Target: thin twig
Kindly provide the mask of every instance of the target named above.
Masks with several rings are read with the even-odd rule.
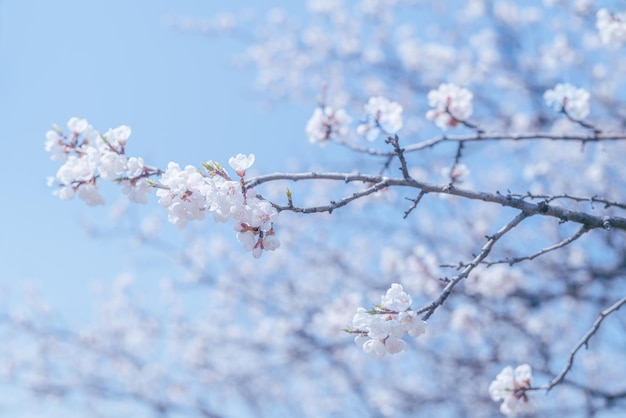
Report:
[[[588,202],[592,205],[595,203],[600,203],[604,205],[604,208],[615,207],[622,209],[626,209],[626,204],[621,203],[597,197],[597,196],[588,197],[576,196],[568,194],[550,195],[538,194],[534,194],[529,192],[525,194],[508,194],[511,196],[526,199],[524,198],[533,199],[539,199],[544,200],[548,202],[554,201],[559,199],[570,200],[577,202]]]
[[[375,175],[368,175],[357,173],[320,173],[310,172],[308,173],[275,173],[249,179],[246,183],[246,188],[248,189],[264,183],[281,180],[297,181],[308,180],[329,180],[342,181],[346,183],[359,182],[377,185],[381,184],[380,188],[398,186],[415,188],[430,193],[440,193],[462,197],[472,200],[477,200],[494,203],[503,206],[518,209],[530,215],[540,215],[553,217],[558,219],[562,222],[572,222],[584,225],[590,229],[601,228],[607,230],[614,229],[626,230],[626,218],[615,216],[596,216],[585,212],[571,210],[557,206],[550,205],[543,201],[535,204],[522,199],[496,193],[482,192],[455,187],[451,188],[446,186],[423,182],[412,178],[408,179],[402,178],[391,178]],[[288,206],[280,210],[289,210]]]
[[[521,211],[516,217],[504,226],[493,235],[488,237],[488,239],[477,256],[469,263],[464,268],[457,276],[447,280],[447,284],[437,299],[432,302],[428,305],[418,310],[417,313],[425,313],[422,319],[425,321],[433,314],[438,307],[442,305],[449,296],[453,288],[462,280],[468,277],[472,270],[484,260],[490,252],[496,242],[504,235],[515,227],[521,222],[529,216],[529,214]]]
[[[478,132],[474,134],[464,135],[446,135],[438,136],[418,142],[414,144],[404,147],[404,153],[412,152],[432,147],[441,143],[448,142],[500,141],[551,140],[580,141],[581,143],[611,140],[626,140],[626,134],[622,133],[604,133],[592,135],[576,134],[556,134],[545,132],[528,133],[520,134],[510,133],[490,132],[486,133]],[[346,147],[356,152],[377,156],[383,156],[387,157],[395,155],[395,153],[378,150],[373,148],[361,147],[357,145],[344,142],[335,141],[335,143]]]
[[[459,141],[457,145],[457,149],[452,166],[449,173],[450,182],[449,187],[453,186],[457,178],[454,173],[456,169],[460,162],[460,160],[462,156],[462,152],[464,147],[464,143]]]
[[[589,341],[593,335],[597,332],[601,324],[606,317],[617,310],[626,303],[626,297],[624,297],[608,308],[602,311],[597,318],[592,326],[570,353],[566,366],[562,370],[556,377],[551,380],[549,384],[535,389],[538,390],[544,390],[549,391],[558,384],[562,382],[567,374],[571,369],[573,365],[575,356],[582,347],[588,348]]]
[[[342,207],[355,200],[375,193],[388,186],[388,185],[384,180],[362,191],[353,193],[353,194],[338,201],[332,201],[327,205],[308,207],[297,207],[292,204],[285,206],[275,204],[271,204],[279,211],[290,211],[298,213],[322,213],[326,212],[331,213],[336,209]]]
[[[403,219],[406,219],[411,212],[415,209],[423,197],[426,193],[423,189],[415,199],[412,199],[406,198],[414,203],[404,212]]]
[[[626,140],[626,134],[622,133],[618,134],[604,134],[592,135],[570,134],[554,134],[545,132],[527,133],[523,134],[507,133],[490,132],[488,133],[478,133],[470,135],[443,135],[419,142],[405,147],[405,153],[432,147],[440,143],[447,142],[464,142],[487,141],[513,141],[536,140],[559,140],[587,142],[605,140]]]
[[[537,252],[529,256],[510,258],[503,260],[488,262],[484,263],[488,266],[496,264],[507,264],[512,265],[522,261],[528,260],[532,260],[538,257],[547,253],[566,246],[576,240],[590,230],[587,226],[583,225],[575,234],[565,239],[558,243],[548,247],[544,248]]]
[[[404,149],[400,147],[399,143],[399,139],[397,135],[393,137],[389,137],[385,142],[390,144],[394,147],[395,155],[397,155],[401,166],[401,171],[404,178],[408,180],[411,178],[409,173],[407,164],[406,160],[404,156]]]

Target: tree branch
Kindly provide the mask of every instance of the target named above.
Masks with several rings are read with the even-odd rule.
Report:
[[[588,348],[589,341],[593,335],[597,332],[601,324],[606,317],[617,310],[626,303],[626,297],[624,297],[605,310],[601,311],[599,315],[592,326],[570,353],[566,366],[562,370],[557,376],[550,381],[550,383],[536,389],[541,390],[545,390],[549,392],[553,387],[562,382],[567,374],[572,368],[575,356],[582,347]]]
[[[489,236],[487,241],[481,249],[480,253],[469,263],[464,268],[460,274],[451,279],[447,279],[448,283],[437,299],[427,306],[417,310],[417,313],[426,313],[422,318],[425,322],[431,316],[438,307],[442,305],[449,296],[453,288],[462,280],[468,277],[472,270],[484,260],[490,252],[496,242],[505,234],[514,228],[523,220],[527,218],[530,214],[523,212],[521,212],[511,221],[500,229],[496,234]]]
[[[533,194],[529,192],[523,195],[521,194],[511,194],[511,196],[518,197],[523,199],[527,198],[532,199],[541,199],[549,202],[561,199],[571,200],[577,202],[588,202],[593,206],[594,203],[601,203],[605,208],[612,207],[616,207],[622,209],[626,209],[626,204],[621,203],[607,200],[608,199],[599,198],[596,196],[589,197],[575,196],[567,194],[552,195],[538,194]]]
[[[499,193],[480,192],[447,185],[440,185],[418,181],[412,178],[392,178],[376,175],[368,175],[357,173],[276,173],[252,178],[245,182],[246,189],[265,183],[281,180],[295,181],[310,180],[327,180],[342,181],[346,183],[357,182],[375,184],[378,189],[386,187],[398,186],[416,188],[428,193],[440,193],[462,197],[472,200],[479,200],[499,204],[503,206],[518,209],[530,215],[540,215],[553,217],[558,219],[562,222],[575,222],[586,226],[590,229],[600,228],[608,230],[612,228],[626,230],[626,218],[614,216],[595,216],[584,212],[571,210],[556,206],[552,206],[543,201],[536,204],[508,195],[503,195]],[[329,205],[317,210],[301,208],[299,212],[308,213],[332,210],[345,204],[339,206]],[[371,193],[376,190],[368,190],[352,196],[349,201]],[[279,210],[295,210],[287,206],[283,206]]]
[[[538,257],[547,253],[566,246],[576,240],[590,230],[587,226],[583,225],[575,234],[569,237],[554,245],[545,248],[529,256],[512,258],[508,258],[504,260],[495,261],[485,263],[489,266],[496,264],[507,264],[512,265],[519,262],[527,260],[532,260]]]
[[[415,199],[406,198],[406,199],[411,201],[414,203],[404,212],[403,219],[406,219],[408,216],[417,206],[426,193],[426,192],[422,190]]]
[[[603,141],[608,140],[626,140],[626,134],[622,133],[618,134],[612,133],[592,135],[572,134],[554,134],[546,132],[526,133],[517,134],[513,133],[504,133],[494,132],[486,133],[478,132],[474,134],[464,135],[444,135],[435,137],[409,145],[404,148],[404,152],[412,152],[432,147],[441,143],[448,142],[456,142],[461,143],[466,142],[489,141],[514,141],[537,140],[555,140],[578,141],[582,143]],[[371,155],[390,157],[396,153],[382,151],[372,148],[362,147],[343,141],[335,143],[346,147],[354,151]]]
[[[355,200],[375,193],[388,186],[387,181],[382,181],[362,191],[353,193],[353,194],[338,201],[330,201],[330,204],[326,205],[311,207],[300,207],[294,206],[292,202],[286,206],[281,206],[276,204],[272,204],[278,211],[282,211],[286,210],[298,213],[321,213],[326,212],[331,213],[336,209],[342,207]]]

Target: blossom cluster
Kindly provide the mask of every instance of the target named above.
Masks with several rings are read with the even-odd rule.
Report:
[[[590,95],[585,89],[579,88],[567,83],[556,84],[554,89],[547,90],[544,95],[544,100],[546,101],[547,105],[553,107],[555,110],[564,112],[570,117],[576,120],[581,120],[588,116],[590,109],[589,101]]]
[[[323,145],[330,140],[345,138],[348,134],[350,124],[352,120],[344,109],[336,109],[326,106],[320,108],[316,108],[313,115],[306,125],[306,132],[311,143],[318,143]]]
[[[202,220],[207,212],[211,212],[216,222],[234,221],[237,237],[247,251],[251,251],[255,258],[261,257],[263,250],[276,250],[281,244],[276,237],[273,225],[278,213],[273,205],[256,194],[254,190],[246,188],[244,178],[246,171],[254,162],[254,155],[239,154],[229,159],[229,164],[239,178],[234,181],[221,165],[211,161],[203,164],[204,172],[191,165],[182,168],[176,163],[170,162],[165,171],[146,166],[141,158],[126,157],[125,146],[131,132],[130,128],[123,126],[110,130],[103,135],[96,131],[85,119],[71,118],[67,125],[71,135],[66,135],[58,126],[46,134],[45,149],[52,153],[51,159],[65,161],[56,173],[56,181],[60,187],[55,193],[62,199],[72,199],[76,194],[90,206],[104,204],[104,199],[98,190],[98,181],[102,179],[115,181],[121,184],[124,192],[132,201],[147,203],[147,193],[156,190],[160,205],[167,209],[169,221],[182,229],[190,220]],[[149,177],[161,175],[159,182],[152,181]],[[55,179],[51,178],[48,184],[55,185]]]
[[[467,121],[473,112],[473,93],[469,90],[452,83],[445,83],[428,93],[428,103],[432,108],[426,112],[426,118],[434,122],[436,126],[444,130],[455,127],[461,124],[468,127],[479,129]],[[356,133],[373,142],[381,135],[389,136],[397,133],[403,126],[402,105],[380,96],[370,97],[364,107],[365,115],[365,120],[357,126]],[[346,139],[349,134],[349,126],[352,120],[344,109],[337,109],[324,105],[315,109],[306,126],[306,132],[310,142],[323,145],[330,141]],[[560,112],[564,112],[567,116],[576,121],[580,121],[588,116],[590,109],[589,99],[590,95],[588,91],[562,82],[544,93],[544,99],[548,105]]]
[[[489,389],[489,393],[492,399],[497,402],[501,400],[504,402],[501,405],[500,410],[503,414],[509,417],[514,417],[518,415],[533,412],[533,408],[526,394],[526,390],[531,387],[532,379],[532,368],[527,364],[523,364],[514,369],[510,366],[505,367],[490,384]]]
[[[65,162],[57,171],[56,179],[61,187],[55,192],[61,199],[70,200],[76,194],[90,206],[94,206],[104,204],[104,199],[97,188],[97,178],[120,181],[124,193],[133,201],[140,203],[147,203],[147,192],[152,189],[146,181],[147,176],[157,173],[155,169],[145,166],[142,158],[127,157],[124,152],[126,143],[131,133],[131,129],[127,126],[123,125],[102,134],[95,130],[86,120],[73,117],[66,123],[71,134],[67,135],[57,126],[46,133],[45,149],[52,154],[51,159]],[[55,179],[51,178],[47,181],[50,185],[54,184]]]
[[[383,97],[378,96],[370,98],[364,108],[366,116],[366,121],[357,127],[357,134],[365,136],[368,141],[374,141],[378,136],[382,134],[387,136],[395,134],[403,127],[403,120],[402,116],[403,108],[399,103],[390,101]]]
[[[229,164],[240,177],[240,181],[232,180],[221,165],[215,162],[208,162],[203,165],[208,175],[201,173],[196,167],[189,165],[182,170],[178,164],[170,162],[160,181],[160,185],[156,186],[160,204],[168,210],[168,220],[181,228],[190,220],[202,220],[207,211],[212,213],[215,221],[220,222],[231,220],[235,221],[234,227],[237,232],[237,237],[247,251],[251,251],[255,258],[261,257],[263,250],[276,250],[280,245],[273,227],[273,223],[278,213],[271,203],[262,199],[251,189],[246,190],[242,183],[247,169],[254,163],[254,155],[239,154],[229,159]]]
[[[620,45],[626,42],[626,13],[612,13],[606,9],[600,9],[596,15],[596,26],[598,30],[601,41],[605,44],[616,45]]]
[[[381,303],[369,311],[362,307],[358,308],[353,318],[352,327],[346,331],[357,334],[354,342],[373,358],[380,359],[387,353],[394,354],[407,350],[407,344],[401,339],[406,334],[416,337],[426,332],[426,323],[418,317],[416,312],[410,309],[412,299],[403,289],[402,285],[394,283],[382,297]]]
[[[470,117],[473,112],[473,105],[472,103],[473,95],[468,89],[460,87],[451,83],[440,84],[437,90],[431,90],[428,95],[429,106],[434,107],[426,113],[426,118],[432,121],[440,128],[444,130],[448,128],[457,126],[459,122],[465,121]]]
[[[356,133],[363,136],[369,141],[373,141],[381,135],[389,136],[397,133],[403,127],[402,107],[399,103],[390,101],[383,97],[378,96],[370,98],[364,107],[365,115],[364,121],[357,126]],[[328,141],[347,139],[352,119],[344,109],[336,109],[329,106],[323,105],[315,109],[306,126],[306,133],[310,142],[325,145]]]

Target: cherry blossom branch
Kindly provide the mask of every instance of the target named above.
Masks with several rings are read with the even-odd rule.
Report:
[[[409,172],[406,160],[404,156],[404,149],[399,146],[399,139],[397,135],[393,137],[389,137],[385,142],[390,144],[394,147],[395,155],[397,155],[401,166],[401,170],[403,177],[407,180],[411,178]]]
[[[561,372],[546,385],[536,388],[536,390],[545,390],[549,392],[555,386],[562,382],[573,366],[575,356],[582,347],[588,348],[588,345],[591,338],[598,330],[601,324],[607,316],[620,309],[620,307],[626,304],[626,297],[624,297],[605,310],[601,311],[599,315],[592,326],[570,353],[566,366],[562,370]]]
[[[460,135],[444,135],[438,136],[409,145],[403,148],[405,153],[413,152],[432,147],[445,142],[455,142],[462,143],[467,142],[490,141],[514,141],[518,142],[532,140],[574,141],[580,141],[581,143],[605,141],[619,141],[626,140],[626,133],[606,133],[594,135],[572,134],[555,134],[547,132],[516,133],[494,132],[478,132],[474,134]],[[337,144],[344,146],[354,151],[371,155],[388,157],[394,155],[394,153],[382,151],[369,147],[363,147],[343,141],[336,141]]]
[[[294,206],[292,201],[286,206],[274,204],[273,205],[279,212],[286,210],[298,213],[321,213],[326,212],[331,213],[336,209],[342,207],[355,200],[375,193],[388,186],[384,180],[362,191],[353,194],[338,201],[332,201],[327,205],[311,207],[300,207]]]
[[[493,235],[488,237],[488,239],[477,256],[471,262],[466,265],[460,274],[450,279],[443,279],[447,284],[437,299],[430,304],[416,311],[418,313],[425,313],[421,320],[427,321],[430,316],[434,313],[437,308],[443,304],[450,295],[454,287],[462,280],[468,277],[472,270],[482,262],[487,256],[495,244],[501,237],[514,228],[525,219],[531,215],[521,211],[515,218],[504,226]]]
[[[441,193],[477,200],[499,204],[503,206],[518,209],[530,215],[542,215],[556,218],[563,222],[575,222],[586,226],[590,229],[600,228],[608,230],[612,228],[626,230],[626,218],[615,216],[596,216],[583,212],[550,205],[544,201],[535,204],[522,199],[498,193],[480,192],[447,185],[440,185],[418,181],[414,179],[392,178],[376,175],[369,175],[357,173],[324,173],[310,172],[308,173],[275,173],[256,177],[248,179],[245,184],[247,189],[269,182],[281,180],[297,181],[310,180],[327,180],[342,181],[346,183],[359,182],[375,184],[378,190],[387,187],[398,186],[416,188],[428,193]],[[307,213],[333,210],[346,204],[339,201],[340,205],[332,203],[316,210],[300,208],[300,212]],[[360,192],[364,196],[375,192],[373,191]],[[293,210],[288,206],[283,206],[280,210]],[[355,194],[349,201],[362,196]]]

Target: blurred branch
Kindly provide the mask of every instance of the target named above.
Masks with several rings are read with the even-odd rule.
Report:
[[[449,296],[453,288],[462,280],[468,277],[472,270],[484,260],[490,252],[494,245],[501,237],[514,228],[523,220],[527,218],[530,215],[522,211],[511,221],[503,227],[495,234],[490,236],[478,255],[468,264],[465,267],[461,273],[453,278],[443,280],[448,283],[437,299],[427,306],[416,311],[419,313],[426,313],[422,318],[425,322],[431,316],[438,307],[442,305]]]
[[[485,263],[489,266],[496,264],[507,264],[512,265],[522,261],[528,260],[532,260],[538,257],[547,253],[566,246],[573,242],[589,231],[589,228],[583,225],[575,234],[569,237],[554,245],[544,248],[537,252],[529,256],[520,257],[512,258],[508,258],[504,260],[495,261]]]
[[[583,346],[588,349],[588,345],[591,338],[598,330],[601,324],[606,317],[619,309],[626,303],[626,297],[624,297],[605,310],[601,311],[599,315],[592,326],[570,353],[566,366],[562,370],[557,376],[550,381],[550,383],[541,387],[537,388],[538,389],[549,391],[555,386],[562,382],[567,374],[572,368],[576,354]]]
[[[593,135],[573,134],[554,134],[545,132],[527,133],[505,133],[493,132],[485,133],[477,132],[477,133],[466,135],[443,135],[435,137],[409,145],[404,148],[404,152],[407,153],[433,147],[436,145],[447,142],[454,142],[459,143],[485,141],[513,141],[517,142],[533,140],[578,141],[582,143],[593,142],[626,140],[626,133],[609,133]],[[354,151],[372,155],[390,157],[396,155],[394,152],[386,152],[367,147],[362,147],[343,141],[335,143],[346,147]]]
[[[260,176],[249,179],[244,185],[248,189],[266,183],[281,180],[295,181],[310,180],[327,180],[342,181],[346,183],[356,182],[369,183],[375,185],[362,192],[356,193],[337,202],[331,201],[329,205],[305,208],[303,207],[274,205],[279,210],[288,210],[301,213],[308,213],[331,212],[335,209],[345,205],[351,201],[371,194],[386,187],[399,186],[416,188],[428,193],[442,193],[466,198],[472,200],[479,200],[499,204],[503,206],[518,209],[529,215],[542,215],[556,218],[563,222],[570,221],[584,225],[589,229],[601,228],[608,230],[612,228],[626,230],[626,218],[614,216],[596,216],[583,212],[550,205],[544,201],[534,204],[513,196],[497,193],[482,192],[459,188],[455,186],[445,185],[438,185],[419,181],[412,178],[392,178],[376,175],[369,175],[357,173],[324,173],[311,172],[307,173],[277,173]]]
[[[562,199],[570,200],[578,202],[588,202],[592,205],[595,203],[600,203],[604,205],[604,208],[615,207],[622,209],[626,209],[626,204],[621,203],[597,197],[598,196],[586,197],[569,195],[569,194],[550,195],[540,194],[527,193],[523,195],[519,194],[510,194],[512,196],[524,199],[526,198],[533,199],[541,199],[550,202],[555,200]]]

